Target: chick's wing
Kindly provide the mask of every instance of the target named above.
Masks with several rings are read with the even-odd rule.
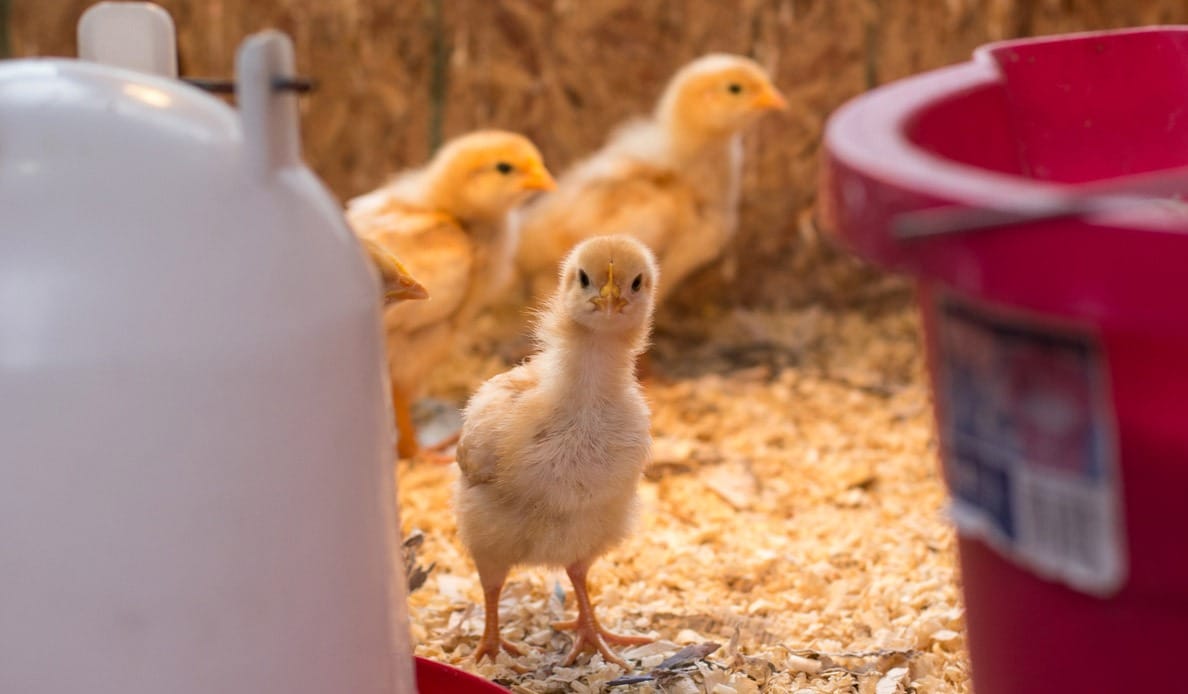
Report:
[[[467,407],[464,426],[456,451],[456,458],[465,480],[471,486],[495,482],[501,467],[511,462],[512,453],[509,449],[528,432],[520,430],[532,426],[532,419],[525,411],[525,399],[539,384],[539,378],[533,364],[529,362],[497,376],[484,383],[474,395]]]

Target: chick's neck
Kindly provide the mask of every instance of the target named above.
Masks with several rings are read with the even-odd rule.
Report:
[[[443,212],[454,218],[473,235],[477,231],[486,231],[496,233],[503,228],[510,204],[491,209],[491,205],[476,204],[464,194],[468,184],[459,172],[446,168],[431,167],[423,174],[421,188],[419,196],[430,209]]]
[[[457,195],[455,191],[448,186],[436,186],[436,193],[429,196],[429,205],[432,209],[442,211],[450,215],[454,219],[473,236],[495,236],[503,228],[503,224],[506,214],[506,210],[500,210],[494,211],[476,208],[468,204]]]
[[[611,393],[619,392],[635,383],[635,362],[637,354],[643,350],[646,342],[646,326],[620,333],[596,331],[573,321],[553,314],[542,324],[540,334],[543,348],[537,359],[541,359],[544,372],[554,377],[562,388],[573,390],[573,399],[579,401],[589,397],[600,398]]]
[[[738,128],[725,126],[721,127],[713,127],[707,123],[698,121],[696,107],[687,105],[682,101],[665,99],[658,107],[654,115],[655,122],[659,125],[668,142],[668,148],[674,164],[686,165],[712,161],[716,156],[727,156],[741,138],[741,134]]]
[[[682,179],[691,185],[701,197],[701,202],[714,209],[733,208],[737,201],[737,189],[741,173],[742,156],[741,137],[740,133],[712,134],[676,127],[666,127],[665,131],[668,165],[680,173]]]

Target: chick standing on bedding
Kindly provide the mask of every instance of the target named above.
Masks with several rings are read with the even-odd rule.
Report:
[[[649,411],[634,373],[635,358],[647,347],[658,272],[653,256],[645,246],[628,236],[590,238],[576,247],[561,266],[560,285],[542,313],[536,332],[540,350],[527,362],[486,382],[472,397],[466,409],[456,458],[462,472],[456,498],[460,537],[476,563],[485,597],[485,631],[474,655],[495,657],[501,647],[517,655],[521,651],[500,637],[498,603],[503,583],[513,565],[563,566],[572,580],[578,609],[577,619],[554,627],[576,629],[576,638],[565,664],[571,664],[584,650],[595,649],[607,660],[627,668],[624,661],[609,650],[607,643],[648,643],[650,638],[609,633],[596,620],[587,591],[587,572],[592,562],[626,536],[636,510],[636,487],[650,452]]]
[[[563,175],[557,191],[525,208],[517,265],[535,297],[545,297],[555,283],[554,267],[567,251],[584,238],[596,234],[629,234],[647,244],[657,257],[664,284],[657,297],[659,303],[689,274],[718,257],[735,231],[742,159],[740,133],[765,112],[787,106],[759,64],[740,56],[713,53],[689,63],[672,78],[651,118],[630,122],[618,130],[603,149]]]
[[[366,245],[376,246],[400,258],[429,291],[430,300],[389,306],[385,311],[384,320],[400,458],[411,458],[419,452],[410,406],[428,372],[446,357],[471,320],[509,280],[516,236],[508,226],[508,212],[533,192],[555,187],[536,147],[521,135],[498,131],[482,131],[459,137],[446,144],[426,167],[401,175],[387,186],[348,202],[347,219]]]

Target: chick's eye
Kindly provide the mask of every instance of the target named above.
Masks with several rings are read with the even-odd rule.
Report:
[[[501,161],[497,163],[495,167],[498,172],[502,174],[509,174],[513,171],[514,167],[510,163]]]
[[[743,89],[741,84],[737,83],[730,83],[727,88],[730,93],[735,94],[740,94]]]
[[[636,276],[631,285],[632,291],[638,292],[642,285],[642,274]]]
[[[579,281],[582,288],[587,288],[590,283],[589,277],[587,275],[583,270],[579,270]]]

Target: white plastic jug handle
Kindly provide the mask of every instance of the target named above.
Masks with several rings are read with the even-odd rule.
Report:
[[[281,169],[301,165],[301,159],[297,96],[293,91],[275,88],[277,81],[293,78],[295,64],[293,46],[289,37],[281,32],[269,30],[252,35],[241,44],[236,59],[236,89],[238,105],[243,126],[246,154],[251,159],[249,163],[260,176],[267,177]]]
[[[84,60],[174,78],[178,76],[175,24],[166,10],[150,2],[100,2],[83,13],[77,27],[79,57]]]

